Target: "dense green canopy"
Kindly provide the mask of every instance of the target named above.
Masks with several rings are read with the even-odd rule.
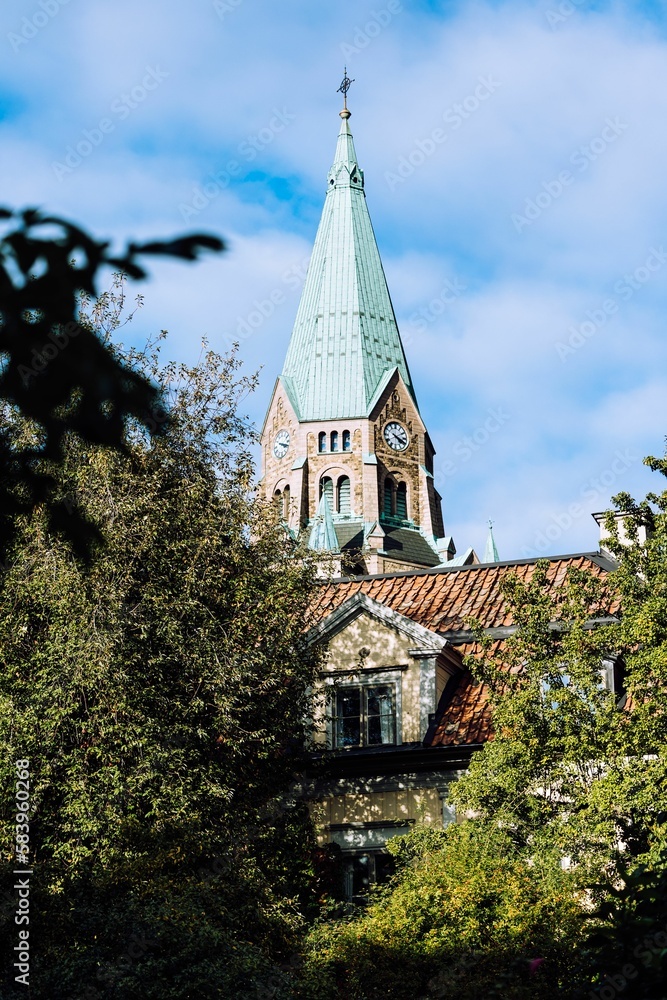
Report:
[[[268,508],[253,495],[252,434],[238,407],[254,381],[238,374],[238,362],[204,349],[198,365],[160,364],[158,346],[143,353],[117,351],[117,359],[160,388],[170,416],[159,436],[150,436],[138,422],[126,423],[124,452],[65,435],[62,462],[44,469],[55,479],[55,499],[84,513],[104,538],[87,569],[50,527],[43,507],[21,514],[0,591],[0,726],[4,884],[11,887],[15,761],[30,761],[32,898],[30,932],[34,947],[30,995],[48,1000],[93,1000],[110,997],[247,997],[292,954],[310,881],[309,828],[301,808],[284,797],[302,764],[310,711],[308,693],[317,661],[302,639],[308,616],[312,571]],[[39,432],[17,410],[4,411],[7,438],[19,446]],[[15,932],[12,909],[4,908],[2,974],[9,989]],[[117,295],[110,295],[97,308],[96,323],[117,325]]]

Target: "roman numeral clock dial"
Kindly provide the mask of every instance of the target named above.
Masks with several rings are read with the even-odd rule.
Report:
[[[283,429],[284,430],[279,431],[274,441],[273,452],[276,458],[281,459],[286,455],[290,445],[290,436],[288,431]]]
[[[401,424],[396,421],[391,421],[385,425],[383,432],[384,438],[389,447],[396,451],[403,451],[408,447],[409,441],[409,436],[407,431]]]

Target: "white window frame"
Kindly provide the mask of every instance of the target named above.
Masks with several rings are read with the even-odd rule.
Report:
[[[400,666],[367,671],[329,675],[325,679],[327,691],[326,732],[328,746],[333,749],[347,749],[337,747],[335,737],[336,698],[338,690],[345,687],[367,688],[375,686],[390,686],[393,691],[394,715],[394,744],[371,744],[370,747],[379,749],[383,746],[399,746],[402,742],[402,673],[408,666]],[[351,750],[369,746],[367,743],[363,742],[353,747],[346,748]]]

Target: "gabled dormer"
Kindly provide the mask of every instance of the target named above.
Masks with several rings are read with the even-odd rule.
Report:
[[[310,632],[309,640],[327,646],[327,662],[320,676],[318,692],[317,741],[329,750],[345,750],[408,745],[417,746],[423,742],[435,715],[441,696],[450,680],[462,672],[462,660],[455,648],[440,635],[362,593],[348,599]]]

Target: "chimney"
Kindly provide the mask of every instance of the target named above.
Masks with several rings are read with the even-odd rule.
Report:
[[[591,513],[600,530],[599,546],[600,550],[613,555],[605,544],[605,543],[611,536],[605,525],[606,516],[608,512],[603,512]],[[626,513],[620,512],[613,512],[613,517],[618,527],[618,533],[619,541],[625,545],[630,545],[630,540],[628,537],[624,523],[625,517],[630,516]],[[646,526],[640,526],[638,530],[638,540],[640,544],[644,544],[650,531]]]

